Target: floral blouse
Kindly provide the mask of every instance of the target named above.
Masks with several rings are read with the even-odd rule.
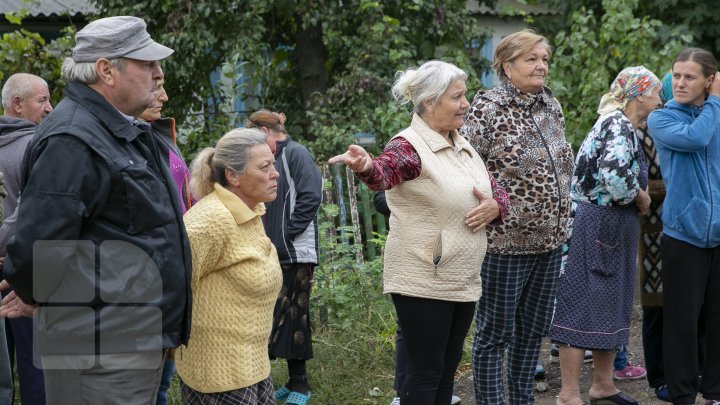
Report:
[[[578,152],[575,169],[571,185],[571,195],[575,202],[584,201],[603,206],[610,206],[627,205],[634,201],[641,188],[647,188],[647,168],[644,155],[634,129],[628,118],[619,110],[599,118],[582,144]]]

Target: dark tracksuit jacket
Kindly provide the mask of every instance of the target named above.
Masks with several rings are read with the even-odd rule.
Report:
[[[322,177],[313,157],[304,146],[291,140],[289,136],[286,140],[277,144],[275,169],[279,172],[277,195],[276,200],[265,205],[267,211],[264,221],[266,232],[277,249],[278,256],[281,264],[305,263],[318,264],[318,242],[317,213],[322,201]]]

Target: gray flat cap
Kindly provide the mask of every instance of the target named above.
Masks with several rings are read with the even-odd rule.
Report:
[[[146,24],[143,19],[131,16],[117,16],[95,20],[76,33],[76,44],[74,48],[72,57],[75,62],[94,62],[100,58],[112,59],[122,57],[147,61],[161,60],[171,55],[173,50],[152,40],[146,29]]]

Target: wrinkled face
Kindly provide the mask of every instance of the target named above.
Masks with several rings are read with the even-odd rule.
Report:
[[[637,99],[640,101],[640,110],[639,108],[641,122],[642,121],[646,120],[650,113],[655,110],[662,107],[662,101],[660,97],[661,86],[657,85]]]
[[[261,202],[269,202],[275,200],[277,193],[277,181],[278,173],[275,169],[274,165],[275,161],[273,154],[267,144],[253,146],[250,152],[250,158],[246,165],[245,171],[241,174],[235,173],[228,169],[226,174],[230,187],[228,188],[246,203],[251,209]]]
[[[164,103],[168,101],[168,97],[163,85],[164,85],[164,80],[159,80],[157,90],[153,93],[156,95],[155,104],[151,107],[146,109],[139,118],[149,122],[157,120],[162,117],[162,108]]]
[[[705,99],[706,92],[709,88],[714,79],[714,76],[705,77],[699,64],[693,61],[687,61],[683,62],[675,62],[672,69],[672,85],[673,97],[678,103],[683,104],[702,105]]]
[[[35,123],[35,124],[39,124],[53,109],[50,103],[50,94],[47,85],[42,81],[38,79],[31,80],[31,91],[29,96],[19,102],[20,108],[21,109],[18,115],[19,117]]]
[[[442,135],[446,135],[451,131],[462,127],[465,114],[469,108],[469,104],[466,97],[467,89],[464,80],[455,80],[450,84],[446,90],[434,104],[427,100],[427,106],[422,118],[431,128]]]
[[[545,79],[548,73],[549,55],[546,46],[543,42],[538,42],[531,50],[512,61],[504,63],[503,66],[505,73],[516,88],[523,92],[533,94],[540,91],[545,83]]]
[[[116,107],[125,114],[138,117],[148,108],[156,105],[158,96],[157,90],[159,81],[163,79],[164,75],[158,61],[144,61],[125,58],[123,68],[112,67],[114,81],[113,98],[116,102]]]

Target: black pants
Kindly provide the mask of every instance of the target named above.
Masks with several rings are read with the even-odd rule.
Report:
[[[408,356],[404,338],[399,321],[396,333],[396,359],[395,376],[394,389],[399,395],[401,391],[408,372]]]
[[[662,336],[663,330],[663,307],[645,307],[643,310],[642,333],[643,348],[645,361],[645,367],[647,371],[647,379],[650,387],[655,388],[665,384],[665,374],[663,362],[662,344],[663,342]]]
[[[655,388],[665,384],[665,374],[663,358],[663,341],[662,337],[663,331],[663,307],[643,307],[643,313],[642,332],[643,348],[645,360],[645,367],[647,371],[647,379],[650,387]],[[699,375],[703,373],[706,348],[704,315],[700,318],[698,328],[698,353]],[[686,353],[686,355],[691,355],[691,353]]]
[[[663,353],[666,379],[673,402],[682,404],[695,402],[700,365],[696,353],[699,353],[698,341],[700,320],[704,313],[706,336],[706,352],[701,389],[706,399],[720,400],[720,299],[716,296],[720,290],[720,247],[712,248],[700,248],[664,235],[662,242],[664,304],[663,315]]]
[[[462,356],[463,344],[473,318],[476,302],[454,302],[412,297],[392,293],[393,300],[407,349],[409,364],[408,374],[400,396],[402,405],[447,405],[451,401],[455,372]]]

